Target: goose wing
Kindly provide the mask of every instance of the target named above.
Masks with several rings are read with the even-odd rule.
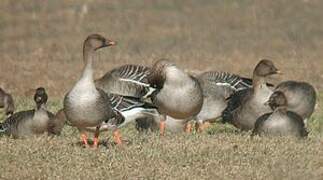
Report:
[[[250,88],[246,89],[244,89],[236,92],[231,95],[228,99],[228,103],[227,106],[222,113],[222,122],[224,123],[228,122],[232,122],[233,118],[234,118],[233,115],[236,110],[244,103],[245,99],[248,95],[252,93],[252,89]]]
[[[210,71],[211,72],[206,72],[201,74],[199,77],[199,79],[201,79],[206,82],[219,86],[225,86],[230,88],[235,91],[239,91],[244,89],[252,87],[252,80],[248,78],[244,78],[237,75],[226,72],[222,72]]]
[[[152,93],[154,90],[148,83],[147,77],[150,73],[151,69],[145,66],[137,65],[125,65],[118,68],[116,68],[111,71],[107,73],[101,78],[97,80],[96,81],[96,86],[104,90],[105,92],[110,93],[118,94],[126,96],[140,98],[148,95]]]

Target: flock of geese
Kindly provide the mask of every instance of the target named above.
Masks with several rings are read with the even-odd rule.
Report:
[[[93,147],[99,147],[99,134],[103,131],[112,130],[115,144],[123,144],[119,128],[134,120],[138,129],[159,129],[161,135],[164,135],[166,129],[175,131],[180,128],[187,132],[191,132],[194,121],[196,130],[200,132],[204,130],[209,122],[213,122],[217,119],[222,119],[222,123],[229,123],[241,130],[246,131],[252,130],[252,135],[288,136],[303,137],[307,136],[306,121],[313,113],[316,102],[316,92],[312,85],[305,82],[285,81],[275,86],[267,82],[267,77],[280,73],[271,60],[263,59],[255,66],[252,79],[246,78],[226,72],[206,72],[196,76],[191,75],[181,69],[169,60],[163,59],[156,61],[151,68],[141,65],[126,65],[113,69],[102,77],[95,80],[93,76],[93,62],[96,51],[102,48],[116,45],[117,43],[98,34],[91,34],[85,40],[83,46],[83,58],[84,68],[79,80],[74,85],[65,96],[63,103],[63,108],[54,115],[45,108],[48,97],[45,89],[41,87],[36,90],[34,97],[35,109],[13,113],[15,108],[12,96],[0,88],[0,108],[4,108],[7,117],[0,125],[0,133],[16,138],[46,133],[55,135],[59,135],[66,123],[79,129],[83,144],[89,148],[88,135],[89,131],[94,134]]]

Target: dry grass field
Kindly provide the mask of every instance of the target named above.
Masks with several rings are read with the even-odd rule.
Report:
[[[264,58],[272,59],[277,66],[284,74],[276,77],[271,81],[276,82],[289,79],[307,81],[314,85],[319,94],[318,105],[314,114],[309,123],[310,135],[308,139],[302,140],[282,138],[250,138],[248,133],[239,133],[231,127],[217,124],[203,134],[169,134],[161,138],[155,133],[139,134],[131,125],[121,130],[128,144],[118,148],[111,143],[111,134],[102,135],[103,143],[97,151],[80,148],[78,133],[74,128],[66,127],[60,137],[49,138],[45,136],[19,140],[15,140],[0,136],[0,179],[193,179],[323,179],[323,62],[323,0],[284,0],[280,1],[264,0],[199,0],[109,0],[71,0],[67,1],[33,0],[24,1],[1,0],[0,5],[0,86],[13,94],[19,110],[33,108],[31,96],[39,85],[47,88],[50,98],[48,108],[54,112],[61,108],[62,97],[78,78],[82,69],[82,43],[87,35],[98,32],[109,38],[118,42],[117,46],[99,51],[95,63],[95,77],[99,77],[111,69],[123,64],[130,63],[150,65],[159,58],[168,58],[181,67],[193,72],[213,70],[234,72],[246,76],[250,76],[253,68],[259,59]]]

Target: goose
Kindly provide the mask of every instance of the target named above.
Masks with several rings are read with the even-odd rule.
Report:
[[[4,111],[7,117],[11,116],[15,110],[14,102],[12,97],[9,93],[5,92],[1,87],[0,89],[0,108],[4,108]]]
[[[222,111],[226,108],[227,104],[227,98],[231,96],[235,92],[243,90],[252,87],[252,80],[248,78],[244,78],[237,75],[226,72],[209,71],[201,74],[197,76],[197,80],[198,80],[201,86],[203,93],[203,104],[200,112],[196,115],[195,119],[197,122],[197,131],[200,132],[204,129],[207,123],[206,122],[220,118],[222,114]]]
[[[301,116],[294,112],[288,110],[288,101],[283,92],[279,91],[275,91],[269,99],[267,103],[271,107],[272,111],[261,116],[256,120],[255,127],[251,136],[258,135],[284,136],[306,137],[308,133],[305,128],[305,125]]]
[[[264,104],[269,98],[273,91],[266,83],[266,78],[271,75],[280,73],[271,60],[263,59],[256,66],[253,73],[253,81],[252,83],[253,87],[245,90],[238,91],[231,96],[227,107],[222,113],[222,118],[224,122],[228,122],[232,124],[237,128],[244,130],[251,130],[254,128],[254,124],[257,118],[262,115],[271,111],[270,107]]]
[[[93,147],[96,148],[98,147],[99,138],[99,132],[100,126],[102,122],[111,120],[115,118],[117,122],[122,121],[123,117],[118,113],[112,109],[110,100],[109,95],[102,90],[103,89],[96,88],[93,77],[93,69],[92,64],[93,58],[95,51],[104,47],[112,46],[116,44],[115,42],[107,39],[101,35],[97,34],[90,34],[85,40],[83,44],[83,54],[84,68],[80,79],[76,83],[73,87],[65,96],[63,104],[64,111],[67,119],[73,126],[77,127],[80,132],[82,141],[86,148],[88,145],[88,139],[86,129],[87,128],[95,127],[96,129],[94,134]],[[117,128],[113,133],[116,144],[121,144],[120,134]]]
[[[0,132],[12,137],[15,138],[25,137],[33,135],[42,134],[48,132],[48,125],[51,120],[54,116],[51,112],[47,111],[46,107],[46,103],[48,98],[46,91],[43,87],[37,88],[34,96],[34,100],[36,104],[36,108],[33,110],[23,111],[15,113],[11,116],[6,119],[0,126]]]
[[[316,103],[316,92],[313,86],[310,84],[306,82],[290,81],[284,81],[277,85],[277,86],[274,91],[279,91],[283,92],[287,99],[288,104],[288,110],[296,113],[300,115],[304,120],[305,124],[310,117],[314,111],[314,110]]]
[[[202,90],[199,83],[196,78],[188,74],[169,61],[165,59],[157,60],[152,67],[151,73],[148,76],[148,82],[152,87],[156,89],[151,95],[152,102],[158,109],[161,114],[162,118],[160,121],[160,134],[164,136],[165,127],[166,115],[176,119],[182,119],[188,121],[198,114],[201,109],[203,102],[203,97]],[[187,123],[187,129],[190,130],[190,125],[191,124]]]

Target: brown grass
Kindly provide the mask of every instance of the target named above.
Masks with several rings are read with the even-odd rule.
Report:
[[[285,74],[273,80],[276,82],[289,79],[308,81],[313,84],[319,91],[323,91],[323,22],[321,18],[323,14],[323,0],[290,0],[278,1],[234,0],[230,1],[158,0],[116,0],[112,1],[100,0],[84,1],[74,0],[66,1],[34,0],[17,1],[3,0],[0,4],[0,86],[12,93],[16,98],[18,110],[33,108],[29,97],[38,86],[47,87],[50,97],[49,109],[56,112],[61,106],[61,98],[78,78],[82,68],[82,42],[88,34],[98,32],[118,42],[118,46],[98,52],[96,64],[96,78],[113,68],[128,63],[137,63],[149,65],[158,58],[164,57],[169,58],[185,69],[197,72],[212,70],[228,71],[250,76],[254,66],[260,58],[271,58]],[[116,147],[108,141],[107,146],[102,145],[97,151],[80,148],[78,134],[74,128],[66,127],[61,137],[49,138],[45,136],[22,140],[14,140],[0,136],[0,179],[162,179],[323,179],[322,133],[323,129],[323,111],[321,104],[323,98],[321,93],[316,111],[309,125],[311,132],[308,140],[299,140],[284,138],[262,138],[250,139],[248,135],[235,132],[231,127],[216,125],[206,133],[199,135],[169,134],[162,138],[153,133],[145,135],[138,134],[132,126],[122,129],[123,135],[130,143],[122,148]],[[101,138],[111,137],[110,133]]]

